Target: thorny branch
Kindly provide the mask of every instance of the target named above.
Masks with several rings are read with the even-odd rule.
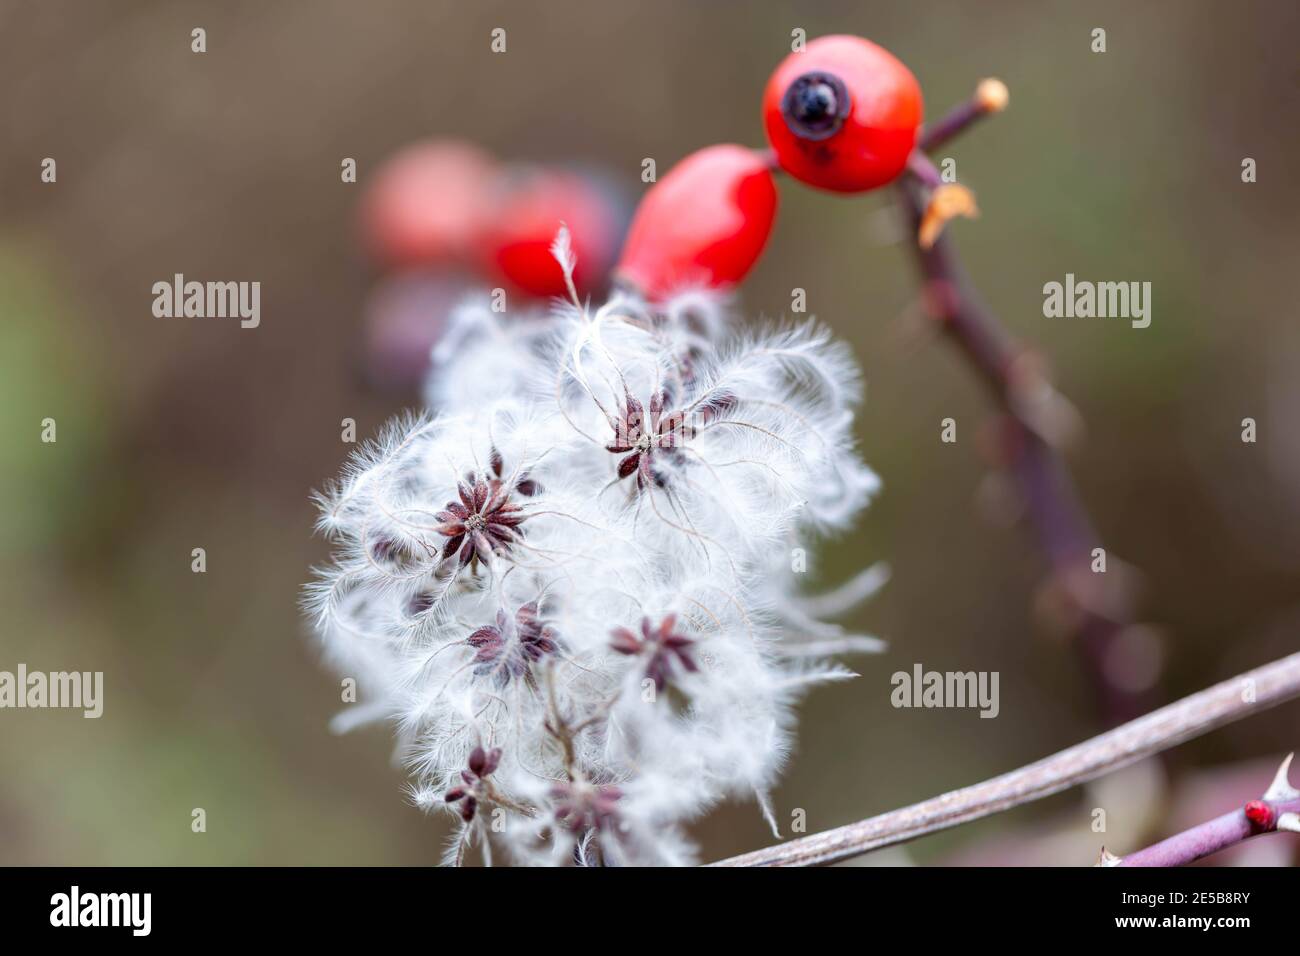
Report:
[[[1281,831],[1300,833],[1300,792],[1289,784],[1288,773],[1294,754],[1290,754],[1281,764],[1273,782],[1261,799],[1251,800],[1242,807],[1170,837],[1147,848],[1119,858],[1103,849],[1097,866],[1152,867],[1182,866],[1255,836]]]
[[[1006,774],[904,808],[716,863],[723,866],[806,866],[826,864],[979,819],[1042,798],[1102,776],[1219,727],[1300,696],[1300,653],[1296,653],[1208,688],[1070,748]],[[1217,849],[1209,838],[1229,829],[1223,817],[1181,836],[1187,847],[1204,845],[1206,854]],[[1126,858],[1129,865],[1141,865],[1143,859],[1173,858],[1165,842]]]
[[[936,235],[934,200],[942,188],[931,163],[918,153],[899,189],[910,218],[927,304],[943,330],[974,366],[1005,412],[1003,451],[1055,577],[1054,585],[1071,601],[1080,650],[1100,697],[1103,716],[1110,723],[1129,722],[1074,747],[1004,775],[902,809],[714,864],[730,866],[792,866],[825,864],[955,826],[1050,795],[1108,773],[1232,721],[1300,695],[1300,653],[1287,657],[1133,720],[1146,709],[1143,693],[1118,685],[1108,676],[1113,651],[1131,625],[1126,608],[1104,592],[1089,568],[1098,537],[1057,450],[1078,425],[1073,408],[1054,390],[1036,359],[1020,346],[972,293],[948,236]],[[1103,865],[1163,866],[1184,864],[1260,833],[1300,829],[1300,794],[1285,780],[1289,757],[1264,798],[1121,859],[1103,852]],[[969,101],[923,133],[920,149],[930,151],[1007,104],[1007,89],[997,80],[985,80]]]
[[[1118,685],[1112,678],[1114,653],[1132,625],[1127,609],[1102,575],[1091,573],[1090,562],[1100,540],[1071,480],[1058,449],[1077,427],[1077,416],[1070,404],[1054,390],[1035,355],[1017,343],[972,292],[949,236],[942,235],[928,247],[912,242],[924,283],[924,299],[940,327],[971,363],[1006,412],[1000,447],[1008,469],[1017,482],[1026,511],[1052,569],[1051,589],[1063,600],[1087,672],[1098,693],[1101,716],[1110,726],[1144,713],[1152,705],[1146,692]],[[971,99],[922,133],[921,148],[928,151],[948,141],[980,118],[1000,111],[1007,103],[1007,88],[997,80],[984,80]],[[915,168],[899,187],[916,235],[927,215],[923,189]]]

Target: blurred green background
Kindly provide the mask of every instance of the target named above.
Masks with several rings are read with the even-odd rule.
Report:
[[[763,143],[758,100],[769,71],[789,51],[790,31],[861,33],[890,48],[918,74],[934,119],[990,74],[1010,84],[1011,109],[947,148],[984,215],[952,227],[974,281],[1015,333],[1039,345],[1089,426],[1074,471],[1108,548],[1141,571],[1140,617],[1161,629],[1166,667],[1156,698],[1172,699],[1296,649],[1300,630],[1300,333],[1296,296],[1300,88],[1294,3],[589,2],[303,2],[158,3],[0,3],[0,425],[0,668],[104,670],[106,715],[96,722],[69,711],[0,711],[0,864],[426,864],[436,861],[444,827],[406,804],[384,727],[333,738],[326,728],[340,695],[299,620],[298,589],[328,549],[313,533],[309,491],[339,470],[344,416],[367,435],[416,396],[376,393],[357,372],[364,304],[373,280],[357,244],[356,205],[368,172],[401,145],[425,135],[464,135],[506,158],[600,164],[637,196],[642,157],[656,157],[661,173],[688,151],[715,142]],[[820,575],[829,584],[878,559],[893,565],[894,581],[853,623],[893,642],[888,655],[856,662],[861,679],[815,692],[803,707],[798,746],[775,800],[782,815],[800,806],[816,831],[976,781],[1072,744],[1100,729],[1071,649],[1044,636],[1031,611],[1044,568],[1028,534],[989,524],[976,503],[987,472],[975,438],[989,405],[972,374],[945,345],[909,334],[917,287],[887,194],[833,198],[785,180],[776,235],[739,301],[754,318],[788,314],[792,288],[806,288],[810,310],[851,341],[870,382],[858,433],[886,489],[852,535],[829,546]],[[1163,788],[1154,772],[1098,795],[1073,792],[885,855],[886,862],[942,862],[1035,837],[1017,862],[1090,863],[1099,845],[1160,835],[1138,795]],[[1171,755],[1173,793],[1208,787],[1217,813],[1257,791],[1214,795],[1215,767],[1250,766],[1261,790],[1277,756],[1300,743],[1300,707],[1293,703],[1183,746]],[[231,321],[153,319],[151,285],[173,275],[262,281],[262,327],[247,332]],[[889,675],[918,661],[931,669],[1000,671],[1001,715],[891,709]],[[1070,272],[1081,278],[1153,282],[1153,325],[1042,318],[1042,284]],[[694,828],[709,859],[771,842],[752,803],[725,806]],[[1096,800],[1110,808],[1111,835],[1088,830]],[[339,160],[357,158],[361,185],[340,183]],[[958,418],[959,443],[940,444],[938,421]],[[508,53],[490,54],[489,30],[507,28]],[[57,158],[58,184],[40,183],[40,161]],[[1258,444],[1239,441],[1244,416],[1259,421]],[[193,27],[207,29],[208,53],[189,52]],[[1107,29],[1107,53],[1090,53],[1090,30]],[[1259,182],[1241,183],[1240,161],[1257,159]],[[43,418],[57,419],[57,444],[39,442]],[[190,572],[192,548],[207,549],[207,574]],[[190,832],[193,807],[207,810],[207,833]]]

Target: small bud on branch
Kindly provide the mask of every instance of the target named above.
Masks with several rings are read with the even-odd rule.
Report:
[[[930,152],[959,135],[983,117],[1003,111],[1009,103],[1009,91],[1003,82],[994,78],[988,78],[979,83],[972,98],[957,107],[937,122],[923,129],[918,146],[922,151]]]

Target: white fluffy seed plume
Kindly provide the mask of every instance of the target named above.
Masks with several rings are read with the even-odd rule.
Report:
[[[308,587],[305,604],[330,664],[357,681],[360,699],[335,720],[340,731],[372,719],[392,722],[418,805],[450,813],[456,826],[445,859],[459,864],[473,847],[491,863],[494,847],[519,864],[689,865],[696,851],[682,828],[724,798],[754,796],[776,831],[769,794],[792,742],[792,704],[812,684],[853,676],[828,657],[879,649],[879,642],[825,621],[871,595],[885,577],[876,566],[830,595],[801,595],[798,580],[818,536],[847,529],[879,485],[853,448],[852,423],[862,384],[849,351],[815,323],[756,332],[737,326],[716,296],[685,294],[660,307],[620,294],[594,312],[573,294],[545,315],[508,318],[475,301],[462,304],[434,355],[424,414],[398,419],[352,457],[338,482],[318,496],[320,528],[336,546],[332,560]],[[570,277],[575,260],[563,228],[552,251]]]

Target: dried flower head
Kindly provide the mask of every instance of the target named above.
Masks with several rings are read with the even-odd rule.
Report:
[[[618,653],[643,658],[645,662],[645,675],[654,685],[657,690],[662,691],[669,678],[675,663],[688,672],[696,673],[698,669],[691,655],[690,649],[694,641],[676,632],[677,618],[675,614],[666,615],[657,627],[653,627],[649,617],[643,617],[640,625],[641,637],[626,628],[617,628],[612,633],[611,647]]]
[[[468,643],[478,651],[473,660],[477,665],[474,671],[476,676],[490,676],[502,687],[514,679],[523,678],[532,687],[536,686],[532,668],[547,655],[555,652],[559,645],[555,629],[540,619],[538,606],[535,601],[520,606],[513,617],[498,609],[494,624],[481,627],[467,637]]]
[[[507,552],[522,535],[521,526],[526,518],[522,507],[511,502],[510,491],[500,479],[502,460],[494,449],[492,460],[494,478],[488,479],[469,472],[458,486],[459,501],[451,501],[435,517],[443,524],[435,530],[446,538],[441,557],[447,559],[459,553],[459,566],[464,567],[481,561],[487,562],[493,552]]]

